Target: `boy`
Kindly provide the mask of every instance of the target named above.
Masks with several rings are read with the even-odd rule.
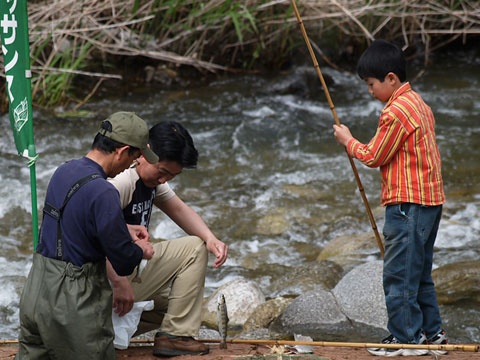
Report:
[[[402,51],[398,46],[384,40],[376,40],[360,57],[357,67],[358,74],[367,83],[370,95],[386,104],[382,111],[376,134],[367,144],[363,144],[353,137],[346,125],[334,126],[336,140],[345,147],[350,155],[370,167],[380,167],[382,181],[381,204],[386,207],[384,230],[385,252],[383,272],[383,284],[388,315],[388,328],[391,333],[382,343],[410,343],[447,344],[447,339],[442,324],[431,274],[434,244],[445,199],[441,171],[441,162],[434,131],[435,122],[431,109],[411,87],[406,80],[406,61]],[[371,354],[380,356],[415,355],[427,355],[428,349],[397,349],[373,348],[368,350]],[[446,351],[430,350],[435,354],[444,354]]]
[[[158,157],[158,162],[151,164],[143,157],[138,158],[136,167],[131,167],[110,180],[119,192],[125,220],[129,224],[149,226],[153,206],[157,207],[167,215],[189,235],[181,238],[154,243],[155,255],[148,263],[141,275],[142,283],[132,282],[133,277],[118,277],[110,267],[107,268],[113,288],[115,310],[121,316],[130,311],[134,301],[155,300],[155,310],[143,314],[136,335],[155,329],[161,330],[156,334],[153,350],[153,354],[160,357],[205,354],[209,351],[208,346],[192,338],[198,334],[201,323],[201,313],[208,256],[209,251],[216,257],[213,267],[218,268],[227,260],[228,247],[214,235],[198,214],[178,197],[167,183],[181,173],[184,168],[196,168],[198,154],[190,134],[180,123],[172,121],[158,122],[149,131],[149,141],[151,148]]]

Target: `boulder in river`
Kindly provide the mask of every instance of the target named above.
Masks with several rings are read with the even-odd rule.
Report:
[[[333,341],[339,339],[338,334],[352,334],[353,328],[348,319],[342,312],[338,305],[334,296],[330,291],[322,290],[312,290],[297,297],[285,310],[280,317],[275,320],[269,327],[271,337],[283,339],[293,338],[294,334],[300,334],[312,337],[314,339],[321,339],[325,341]]]
[[[335,262],[326,260],[302,266],[293,269],[280,278],[274,279],[268,289],[271,293],[271,296],[296,295],[299,295],[311,290],[318,289],[323,289],[328,290],[333,288],[341,280],[343,273],[343,268]]]
[[[450,304],[464,300],[480,303],[480,263],[479,259],[474,261],[467,261],[448,264],[440,267],[432,271],[432,277],[435,284],[436,291],[439,304]]]
[[[345,235],[337,237],[329,242],[320,253],[317,258],[318,261],[327,260],[327,259],[337,263],[346,269],[350,269],[369,260],[376,259],[380,254],[375,236],[373,232],[368,232],[366,233]]]
[[[248,332],[254,329],[264,328],[268,328],[271,322],[277,318],[294,299],[292,298],[280,297],[276,297],[278,298],[271,299],[257,306],[253,313],[249,317],[246,321],[243,326],[242,332]]]
[[[225,297],[229,321],[228,326],[233,329],[240,329],[257,306],[265,302],[265,297],[259,286],[254,282],[249,280],[239,279],[222,285],[212,294],[208,298],[204,304],[202,322],[210,328],[217,328],[217,306],[218,296],[222,293]]]
[[[348,273],[336,286],[332,291],[322,290],[312,290],[297,297],[269,327],[272,337],[291,338],[295,333],[309,336],[316,340],[327,341],[375,341],[387,335],[386,325],[387,321],[387,316],[382,284],[382,261],[372,261],[358,266]]]
[[[383,261],[372,261],[356,267],[347,274],[337,285],[333,290],[335,298],[342,311],[348,318],[355,329],[355,336],[358,340],[371,341],[388,335],[386,327],[388,319],[382,282],[383,266]]]
[[[284,232],[289,229],[290,225],[286,215],[286,209],[278,209],[273,213],[267,214],[259,219],[257,223],[256,229],[256,233],[263,235],[268,235],[270,236],[282,234]]]

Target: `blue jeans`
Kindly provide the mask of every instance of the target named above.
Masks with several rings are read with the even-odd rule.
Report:
[[[388,330],[402,343],[417,343],[421,336],[421,332],[425,331],[427,338],[431,338],[441,330],[441,321],[434,284],[431,275],[433,256],[433,249],[442,211],[442,205],[436,206],[427,206],[410,203],[404,203],[397,205],[390,205],[386,207],[385,225],[383,231],[385,242],[385,253],[383,271],[383,284],[388,315]]]

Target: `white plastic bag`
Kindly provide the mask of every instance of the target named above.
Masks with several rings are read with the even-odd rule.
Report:
[[[154,306],[154,301],[152,300],[147,301],[135,302],[132,309],[128,313],[121,317],[112,310],[112,320],[115,334],[114,345],[116,349],[127,349],[131,338],[135,332],[138,326],[142,312],[147,311],[153,310]]]

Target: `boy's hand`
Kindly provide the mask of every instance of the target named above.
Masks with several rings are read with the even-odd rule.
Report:
[[[333,125],[335,138],[338,143],[346,147],[347,146],[349,141],[353,138],[350,131],[347,126],[346,126],[342,124],[340,126],[336,125]]]
[[[213,254],[216,258],[216,259],[213,264],[214,269],[215,268],[219,268],[227,259],[228,253],[228,246],[224,243],[215,237],[214,236],[207,240],[206,241],[206,245],[207,251],[208,251]]]

